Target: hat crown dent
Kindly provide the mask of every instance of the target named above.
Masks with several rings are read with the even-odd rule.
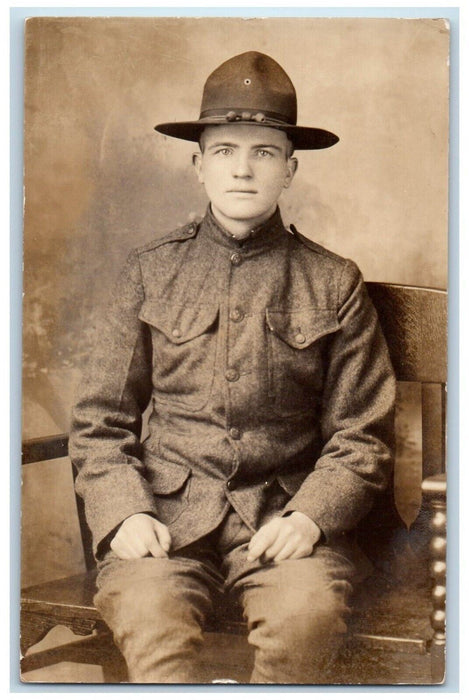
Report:
[[[204,87],[200,115],[200,119],[218,113],[225,113],[231,110],[267,113],[288,124],[296,125],[297,117],[297,100],[294,85],[285,71],[276,61],[269,56],[260,52],[250,51],[230,58],[215,69],[208,77]]]

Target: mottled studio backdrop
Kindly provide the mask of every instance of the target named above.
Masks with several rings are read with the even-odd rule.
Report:
[[[204,80],[220,62],[249,49],[268,53],[284,67],[297,88],[300,124],[323,127],[340,135],[340,143],[328,151],[298,152],[299,168],[294,184],[281,201],[282,217],[307,236],[358,263],[366,279],[445,288],[447,259],[448,25],[442,20],[354,19],[289,19],[35,18],[27,22],[25,32],[25,71],[24,380],[24,437],[68,431],[70,405],[97,318],[97,311],[129,249],[203,214],[207,200],[191,169],[192,144],[156,134],[155,123],[197,118]],[[74,507],[71,482],[65,464],[28,467],[23,472],[23,572],[25,584],[80,570],[82,564],[77,528],[71,520]],[[403,422],[409,442],[413,440],[413,418],[411,412]]]

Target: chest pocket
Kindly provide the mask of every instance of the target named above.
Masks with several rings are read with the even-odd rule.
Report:
[[[218,317],[218,305],[194,307],[183,305],[171,305],[159,304],[155,301],[147,300],[143,305],[138,318],[148,324],[151,330],[153,349],[153,369],[152,374],[155,400],[160,402],[177,405],[192,411],[201,410],[207,403],[211,394],[215,370]]]
[[[314,413],[319,410],[326,368],[325,363],[325,349],[333,333],[340,328],[335,310],[308,307],[295,310],[266,309],[266,321],[269,332],[268,353],[269,375],[269,395],[273,411],[279,416],[288,416],[304,413]]]

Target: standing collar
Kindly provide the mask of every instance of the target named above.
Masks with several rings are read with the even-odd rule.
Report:
[[[204,218],[201,223],[201,227],[200,232],[205,234],[214,241],[226,247],[231,248],[249,250],[261,250],[269,248],[283,235],[287,233],[284,227],[279,208],[278,207],[271,217],[266,221],[253,228],[248,237],[241,240],[236,238],[220,224],[213,214],[209,204]]]

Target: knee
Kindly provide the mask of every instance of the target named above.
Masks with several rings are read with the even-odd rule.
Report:
[[[149,624],[154,625],[156,620],[162,626],[172,622],[182,625],[196,621],[199,616],[199,606],[195,605],[190,596],[186,596],[184,591],[174,588],[170,589],[160,581],[152,582],[148,581],[143,587],[134,583],[124,583],[120,588],[101,589],[96,596],[95,603],[106,621],[111,621],[117,619],[123,624],[132,628]]]
[[[101,581],[101,585],[95,597],[95,604],[111,628],[117,626],[127,628],[154,626],[156,621],[161,628],[172,623],[180,625],[200,625],[209,608],[209,598],[205,588],[189,577],[177,575],[178,571],[166,560],[156,560],[148,558],[129,563],[120,563],[113,572]]]
[[[325,639],[337,637],[345,634],[347,630],[347,620],[350,610],[346,602],[350,585],[346,583],[334,582],[316,586],[312,588],[300,588],[292,587],[284,591],[273,599],[264,588],[262,592],[263,603],[258,607],[257,612],[250,620],[251,627],[263,627],[263,633],[268,637],[286,646],[305,643],[313,639]]]
[[[327,586],[321,589],[311,590],[291,590],[280,603],[277,612],[274,612],[275,625],[281,636],[291,636],[305,641],[314,637],[322,637],[332,635],[340,635],[345,633],[347,629],[346,621],[349,611],[343,596],[331,586]]]

